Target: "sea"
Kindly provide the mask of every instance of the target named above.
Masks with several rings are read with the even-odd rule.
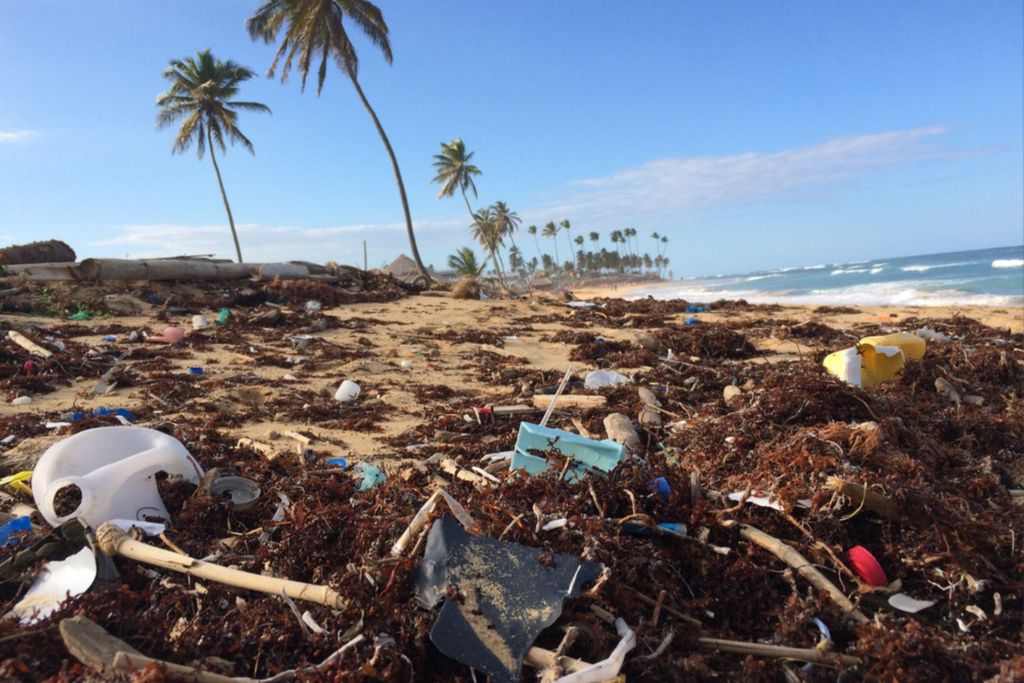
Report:
[[[886,258],[844,263],[823,263],[728,275],[717,275],[656,284],[633,292],[628,298],[683,299],[696,302],[707,302],[722,299],[744,299],[751,303],[860,305],[1024,307],[1024,245],[966,251]]]

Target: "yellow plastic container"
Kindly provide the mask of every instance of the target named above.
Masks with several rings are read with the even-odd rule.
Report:
[[[860,387],[868,387],[886,381],[897,379],[905,364],[905,355],[899,347],[881,345],[877,347],[870,344],[858,344],[860,345],[829,354],[822,363],[829,372],[847,383]]]
[[[924,357],[925,353],[926,343],[924,339],[913,334],[902,332],[890,334],[866,337],[860,340],[860,345],[883,346],[895,346],[901,349],[908,360],[918,360]]]

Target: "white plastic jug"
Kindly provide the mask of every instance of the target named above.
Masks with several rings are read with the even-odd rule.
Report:
[[[196,484],[203,477],[203,470],[184,446],[176,438],[156,430],[130,426],[112,426],[86,430],[54,444],[40,458],[33,472],[32,483],[33,497],[40,512],[49,524],[57,526],[73,518],[80,518],[93,527],[111,519],[141,520],[146,516],[169,517],[156,486],[155,475],[159,472],[180,476]],[[76,510],[61,517],[54,509],[54,500],[60,490],[73,484],[81,491],[81,502]]]

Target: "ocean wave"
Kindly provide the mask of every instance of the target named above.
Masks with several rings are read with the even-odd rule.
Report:
[[[830,275],[852,274],[856,274],[870,272],[865,268],[839,268],[832,271]]]
[[[1024,259],[996,259],[991,264],[991,268],[1013,268],[1024,267]]]
[[[946,268],[976,264],[976,262],[952,262],[954,263],[938,264],[917,264],[901,267],[901,270],[905,272],[925,272],[934,269]]]
[[[870,274],[874,275],[879,273],[883,271],[884,270],[884,266],[875,266],[870,269]]]
[[[677,299],[700,302],[708,302],[723,299],[742,299],[755,304],[776,303],[780,304],[839,305],[863,306],[892,305],[929,307],[942,306],[973,306],[1016,307],[1024,305],[1024,296],[974,293],[951,288],[947,289],[931,290],[909,287],[905,283],[891,282],[881,282],[829,289],[819,289],[811,292],[771,291],[738,288],[734,289],[718,289],[695,284],[687,286],[681,283],[669,283],[636,291],[628,298],[641,299],[650,296],[660,300]],[[926,283],[914,283],[919,286]]]

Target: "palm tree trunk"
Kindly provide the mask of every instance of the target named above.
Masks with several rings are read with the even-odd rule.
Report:
[[[556,257],[555,255],[556,261],[556,270],[561,269],[562,263],[561,265],[557,244],[557,233],[552,236],[553,241],[555,249]]]
[[[389,156],[393,169],[401,200],[408,237],[413,257],[419,271],[429,282],[433,279],[422,262],[416,243],[410,211],[402,177],[395,153],[378,117],[366,97],[354,73],[349,73],[350,78],[361,101],[370,115]]]
[[[237,234],[232,214],[226,194],[217,162],[215,157],[214,146],[209,126],[207,126],[207,143],[221,194],[226,211],[237,255],[238,263],[242,263],[243,259]]]
[[[539,258],[543,256],[543,255],[539,247],[539,242],[537,239],[536,234],[532,235],[532,236],[535,242],[535,246],[537,250]]]

